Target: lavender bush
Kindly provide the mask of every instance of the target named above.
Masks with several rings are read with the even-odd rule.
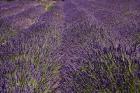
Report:
[[[72,89],[71,91],[72,91],[75,93],[92,93],[97,92],[106,93],[112,93],[116,92],[121,93],[137,93],[140,91],[139,89],[140,85],[139,80],[139,59],[135,56],[138,55],[135,50],[130,54],[126,52],[123,48],[122,50],[121,46],[117,48],[109,47],[111,48],[102,48],[104,49],[96,52],[93,49],[93,53],[87,55],[87,59],[78,70],[74,70],[70,72],[68,72],[66,76],[71,78],[70,81],[64,81],[67,82],[65,86],[66,86],[70,85]]]

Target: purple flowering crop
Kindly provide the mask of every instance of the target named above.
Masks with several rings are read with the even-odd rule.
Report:
[[[140,0],[45,0],[42,6],[42,1],[38,0],[16,0],[8,1],[2,0],[0,3],[0,93],[139,93],[140,91]]]

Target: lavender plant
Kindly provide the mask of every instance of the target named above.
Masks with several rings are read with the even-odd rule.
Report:
[[[110,47],[110,49],[106,48],[104,48],[104,49],[89,55],[89,58],[85,63],[79,70],[75,71],[74,70],[72,75],[73,79],[73,83],[75,87],[76,87],[74,91],[76,92],[83,93],[101,92],[106,93],[106,92],[111,93],[115,92],[132,93],[136,93],[140,91],[139,88],[139,76],[135,73],[139,73],[139,59],[135,58],[137,57],[130,58],[134,55],[131,54],[129,55],[120,47],[117,48],[117,49]],[[136,50],[132,52],[136,54]],[[96,53],[96,57],[95,59],[95,55]]]

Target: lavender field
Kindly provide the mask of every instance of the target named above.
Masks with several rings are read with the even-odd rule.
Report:
[[[140,0],[0,0],[0,93],[140,93]]]

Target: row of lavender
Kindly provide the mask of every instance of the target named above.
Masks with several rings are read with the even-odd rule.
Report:
[[[1,32],[1,36],[4,36],[2,41],[0,44],[0,92],[3,93],[50,93],[54,91],[58,85],[59,78],[58,71],[60,67],[57,61],[51,57],[52,52],[56,50],[59,46],[61,42],[61,30],[63,29],[62,24],[60,27],[59,23],[61,23],[63,17],[63,13],[61,8],[60,5],[62,5],[61,2],[55,5],[49,12],[44,12],[41,7],[42,6],[34,6],[19,13],[16,13],[7,17],[7,16],[2,17],[1,20],[1,26],[0,30]],[[25,27],[26,23],[25,20],[27,19],[31,20],[36,21],[30,24]],[[14,24],[14,22],[19,22],[18,25],[22,22],[23,20],[23,24],[20,27],[16,25],[13,27],[13,31],[11,28]],[[15,34],[13,35],[10,34],[14,32]],[[20,4],[19,7],[21,7]],[[24,8],[26,8],[25,5]]]
[[[61,78],[60,85],[61,93],[140,93],[140,79],[139,75],[140,71],[140,64],[139,66],[140,58],[140,48],[139,44],[140,42],[139,35],[140,37],[139,26],[139,11],[135,8],[138,8],[136,1],[135,2],[130,0],[129,2],[125,1],[123,2],[119,1],[119,2],[115,1],[110,4],[106,2],[103,2],[104,0],[100,2],[93,0],[87,0],[86,2],[83,0],[70,0],[66,1],[64,7],[65,21],[68,26],[65,30],[63,34],[63,39],[62,45],[60,50],[63,55],[61,55],[61,60],[62,64],[64,64],[61,70]],[[130,3],[135,5],[129,5]],[[131,12],[135,11],[135,13]]]

